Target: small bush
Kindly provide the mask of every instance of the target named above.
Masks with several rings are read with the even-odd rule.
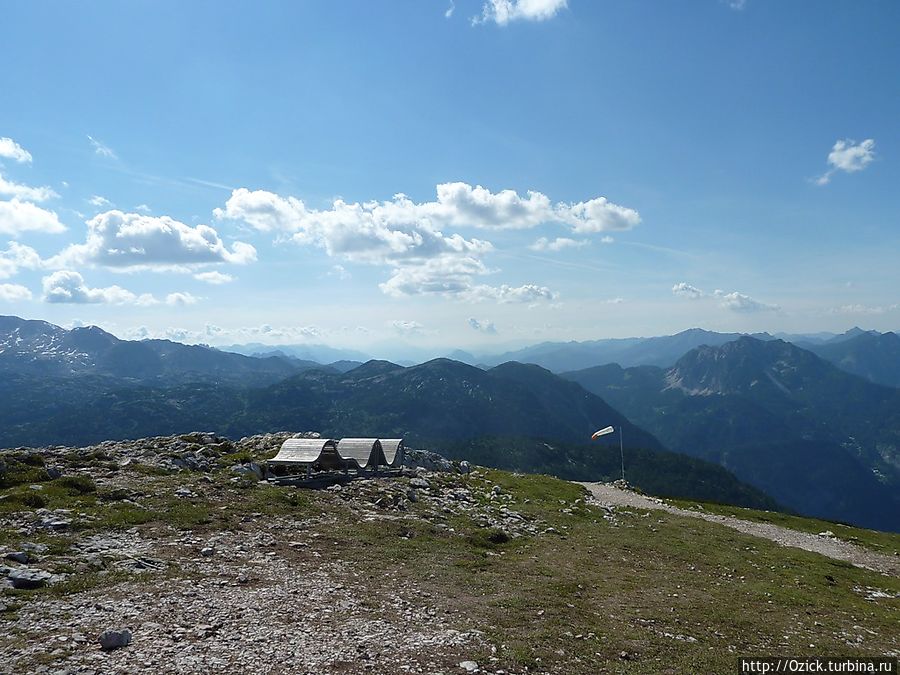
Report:
[[[509,535],[503,530],[496,528],[479,531],[474,533],[468,537],[469,542],[473,545],[480,548],[494,548],[502,545],[510,541]]]
[[[37,509],[38,508],[43,508],[47,506],[47,502],[43,495],[41,495],[39,491],[29,490],[23,493],[19,496],[18,501],[23,505]]]
[[[43,458],[35,454],[24,454],[8,456],[0,460],[0,488],[27,484],[38,483],[48,481],[49,477],[45,468]]]
[[[77,494],[82,495],[96,492],[96,486],[93,480],[86,476],[66,476],[56,480],[55,484],[64,489],[71,494]]]

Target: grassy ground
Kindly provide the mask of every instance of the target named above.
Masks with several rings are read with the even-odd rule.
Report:
[[[769,523],[796,530],[817,534],[822,532],[831,531],[837,538],[866,547],[872,550],[890,555],[900,555],[900,534],[857,528],[839,523],[769,511],[759,511],[726,505],[685,500],[668,499],[667,501],[682,508],[703,511],[709,513],[735,517],[747,520]]]
[[[260,522],[280,517],[309,518],[321,556],[355,563],[352,568],[370,570],[373,592],[390,592],[391,584],[413,584],[435,608],[463,612],[461,629],[479,628],[496,650],[465,656],[515,672],[540,669],[558,673],[707,673],[734,672],[738,655],[881,655],[900,652],[900,581],[800,550],[786,548],[701,520],[660,513],[620,510],[611,521],[600,508],[584,505],[582,487],[552,478],[483,470],[476,476],[431,479],[467,486],[483,503],[493,484],[514,497],[508,507],[541,521],[542,535],[512,539],[478,526],[465,516],[449,516],[445,527],[424,515],[432,508],[424,498],[410,504],[408,513],[424,518],[359,522],[358,509],[335,493],[231,482],[231,474],[164,474],[132,468],[116,477],[119,493],[85,481],[48,480],[40,491],[23,484],[0,488],[0,517],[16,517],[29,509],[29,493],[40,492],[46,508],[68,508],[83,518],[72,533],[25,536],[10,528],[0,529],[0,545],[13,549],[24,540],[48,542],[52,554],[65,551],[74,539],[89,533],[138,527],[146,539],[174,529],[204,532],[254,530]],[[896,537],[797,518],[720,506],[721,512],[817,532],[828,528],[841,537],[888,551],[896,549]],[[84,576],[76,582],[37,591],[3,591],[7,619],[31,599],[85,591],[101,582],[107,588],[136,582],[131,575]],[[174,497],[175,488],[189,486],[198,496],[192,499]],[[896,597],[866,600],[867,589],[878,589]],[[328,524],[314,524],[323,513],[334,516]],[[296,554],[286,545],[277,551],[286,557]],[[144,508],[121,501],[128,494]]]

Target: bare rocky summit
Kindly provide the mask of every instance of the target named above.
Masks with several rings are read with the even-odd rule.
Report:
[[[792,653],[899,654],[896,618],[900,579],[797,549],[787,548],[676,510],[658,511],[661,502],[622,492],[621,500],[593,500],[583,486],[548,477],[495,471],[451,461],[426,450],[408,450],[409,465],[390,476],[344,479],[317,490],[265,482],[265,462],[295,433],[272,433],[233,441],[208,431],[102,444],[86,447],[19,448],[0,451],[0,673],[479,673],[728,672],[738,654]],[[891,556],[899,541],[891,535],[832,525],[831,529]]]
[[[15,613],[5,623],[6,635],[0,638],[0,661],[15,672],[93,673],[108,672],[444,672],[471,654],[489,649],[480,631],[471,627],[464,614],[404,581],[393,567],[343,557],[333,533],[352,537],[353,526],[389,526],[391,536],[413,537],[415,523],[457,537],[453,522],[462,517],[500,541],[541,534],[545,525],[515,510],[512,496],[470,475],[470,468],[427,451],[409,450],[409,465],[399,477],[358,479],[319,491],[272,487],[260,481],[259,463],[276,452],[285,438],[318,434],[274,433],[231,441],[211,433],[200,432],[176,436],[109,442],[83,448],[54,447],[5,451],[0,470],[33,465],[95,497],[100,509],[38,507],[1,514],[0,527],[24,540],[23,551],[7,551],[1,545],[0,586],[17,589],[46,587],[51,592],[20,604],[17,598],[0,609]],[[232,515],[228,529],[209,529],[210,511]],[[109,527],[105,505],[135,517]],[[51,487],[47,481],[27,485],[39,505]],[[268,501],[274,492],[292,495],[275,509]],[[161,518],[149,516],[162,504]]]

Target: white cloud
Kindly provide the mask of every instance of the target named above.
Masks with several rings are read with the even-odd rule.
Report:
[[[0,200],[0,233],[15,236],[27,231],[50,233],[58,233],[63,232],[67,229],[59,220],[55,212],[41,208],[32,203],[14,198],[9,201]]]
[[[12,139],[7,137],[0,137],[0,158],[4,158],[11,159],[20,163],[31,163],[33,158],[31,154]]]
[[[435,201],[416,203],[403,194],[396,194],[391,201],[354,203],[337,200],[326,210],[310,209],[301,200],[264,191],[235,190],[223,208],[213,211],[216,218],[242,221],[259,231],[279,233],[299,244],[317,246],[331,256],[350,261],[386,265],[392,268],[392,277],[380,287],[387,294],[440,293],[446,295],[456,295],[473,290],[472,276],[488,273],[480,258],[494,249],[490,242],[443,231],[448,228],[469,227],[484,229],[525,229],[552,222],[569,225],[574,232],[594,232],[630,229],[641,221],[636,210],[614,204],[602,196],[584,202],[552,204],[546,195],[530,190],[524,197],[511,189],[494,193],[485,188],[457,182],[437,185]]]
[[[705,294],[699,289],[691,285],[684,282],[676,283],[672,288],[672,293],[677,296],[692,299],[697,299],[705,296]]]
[[[77,272],[69,270],[59,270],[46,277],[42,281],[45,302],[52,303],[73,303],[78,304],[95,303],[128,304],[138,303],[143,304],[152,304],[149,296],[137,296],[133,293],[116,285],[104,288],[91,288],[87,286],[82,276]]]
[[[152,329],[145,326],[125,330],[121,333],[128,339],[167,339],[190,343],[207,343],[214,342],[221,344],[251,342],[264,342],[268,344],[293,344],[318,339],[321,335],[321,330],[315,326],[289,327],[276,327],[266,324],[251,327],[223,328],[207,323],[202,330],[192,330],[179,327],[169,327],[161,329]]]
[[[497,330],[495,324],[491,321],[484,319],[480,320],[475,318],[469,318],[468,323],[471,328],[479,332],[487,334],[496,334]]]
[[[473,24],[483,23],[492,21],[499,25],[503,26],[513,21],[521,20],[532,21],[541,21],[553,18],[558,12],[567,7],[567,0],[486,0],[483,6],[481,16],[472,18]]]
[[[421,335],[424,331],[424,326],[417,321],[395,320],[391,322],[391,324],[395,331],[401,335],[406,336],[412,336]]]
[[[351,273],[346,270],[342,265],[334,265],[331,270],[327,274],[328,276],[335,277],[343,281],[348,280],[352,277]]]
[[[438,294],[448,296],[461,296],[470,292],[473,287],[473,276],[487,274],[488,270],[481,261],[471,257],[462,257],[440,256],[416,265],[408,265],[395,268],[391,277],[379,286],[384,293],[396,297],[419,295]]]
[[[449,8],[445,11],[444,15],[447,19],[451,18],[454,13],[455,9],[455,5],[454,0],[450,0]]]
[[[734,10],[739,11],[744,9],[746,5],[746,0],[728,0],[728,4],[730,8]]]
[[[172,306],[183,306],[195,304],[201,299],[186,292],[175,292],[167,295],[165,301],[166,304]]]
[[[828,313],[837,314],[879,315],[896,310],[900,305],[894,304],[887,306],[873,306],[858,304],[850,304],[831,309]]]
[[[209,284],[216,285],[220,285],[234,281],[234,276],[216,271],[209,271],[193,274],[194,278]]]
[[[725,308],[735,312],[744,313],[750,313],[770,311],[780,311],[780,306],[760,302],[742,293],[736,292],[726,293],[720,290],[715,290],[713,295],[720,299],[720,305]]]
[[[223,209],[215,209],[215,217],[244,221],[260,231],[287,232],[299,243],[316,243],[331,252],[354,252],[342,239],[363,238],[376,243],[390,254],[415,254],[430,247],[459,251],[479,245],[462,239],[436,247],[433,239],[443,237],[438,227],[472,227],[484,229],[529,229],[544,223],[561,223],[570,225],[575,232],[594,232],[630,229],[641,222],[638,211],[609,202],[604,196],[582,202],[552,204],[547,195],[530,190],[525,197],[510,189],[494,193],[485,188],[458,182],[436,185],[437,201],[417,203],[402,194],[396,194],[391,201],[352,203],[336,200],[330,210],[308,209],[302,201],[293,197],[284,198],[267,191],[252,191],[242,188],[234,191]]]
[[[474,286],[466,295],[467,299],[476,301],[481,300],[495,300],[501,303],[525,303],[534,304],[546,301],[552,301],[558,299],[558,294],[546,287],[533,284],[526,284],[516,287],[505,285],[495,287],[484,285]]]
[[[561,237],[551,240],[545,237],[542,237],[529,246],[529,248],[536,251],[553,251],[557,252],[567,248],[573,248],[582,247],[588,245],[589,241],[585,239],[579,240]]]
[[[875,140],[867,139],[858,144],[854,140],[844,139],[836,142],[828,156],[827,161],[831,168],[824,174],[816,179],[817,185],[824,185],[829,183],[833,174],[839,171],[850,173],[861,171],[874,160],[874,152]]]
[[[99,195],[95,195],[86,201],[92,205],[96,207],[101,208],[112,205],[110,201],[104,197]]]
[[[672,287],[672,293],[677,296],[694,300],[711,297],[719,299],[719,307],[741,313],[749,313],[769,311],[778,312],[782,309],[777,305],[764,303],[756,300],[745,294],[736,291],[728,293],[717,288],[711,295],[698,288],[684,282],[679,282]]]
[[[151,213],[152,210],[148,205],[144,204],[140,204],[134,207],[135,211],[147,214]]]
[[[0,194],[7,195],[19,199],[36,202],[42,202],[59,196],[55,191],[48,187],[32,187],[6,180],[0,173]]]
[[[444,236],[422,211],[421,207],[400,194],[390,202],[347,203],[341,200],[335,201],[332,209],[324,211],[308,209],[302,201],[292,197],[284,198],[269,192],[241,189],[233,192],[224,209],[216,209],[215,218],[241,220],[261,231],[287,232],[295,243],[323,248],[329,255],[355,261],[381,263],[393,260],[426,258],[441,254],[477,254],[491,250],[491,243],[475,239],[467,240],[457,234]]]
[[[91,264],[125,268],[169,268],[173,266],[221,262],[244,264],[256,261],[256,249],[250,244],[235,242],[229,251],[214,228],[203,224],[192,227],[166,216],[156,217],[112,210],[99,214],[87,222],[88,230],[86,243],[69,246],[47,263],[52,266],[65,267],[72,265]]]
[[[23,286],[15,284],[0,284],[0,300],[8,302],[19,302],[33,299],[32,298],[32,294],[30,290]],[[6,139],[0,139],[1,140],[8,140]]]
[[[612,298],[605,301],[606,304],[612,304],[616,305],[618,304],[622,304],[625,302],[624,298],[620,297],[614,297],[616,298]]]
[[[36,250],[30,247],[13,241],[8,243],[7,251],[0,251],[0,279],[8,278],[17,274],[20,269],[38,269],[43,265],[40,257]]]
[[[95,152],[95,154],[112,159],[118,159],[116,154],[109,146],[89,135],[87,137]]]

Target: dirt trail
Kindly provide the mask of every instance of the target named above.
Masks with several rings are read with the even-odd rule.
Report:
[[[900,558],[878,553],[857,545],[837,539],[794,530],[772,524],[744,520],[733,517],[700,512],[675,507],[657,499],[643,496],[630,491],[620,489],[608,484],[581,482],[597,501],[607,504],[645,509],[661,510],[678,515],[697,518],[727,526],[747,534],[768,539],[784,546],[790,546],[818,553],[887,575],[896,577],[900,576]]]

